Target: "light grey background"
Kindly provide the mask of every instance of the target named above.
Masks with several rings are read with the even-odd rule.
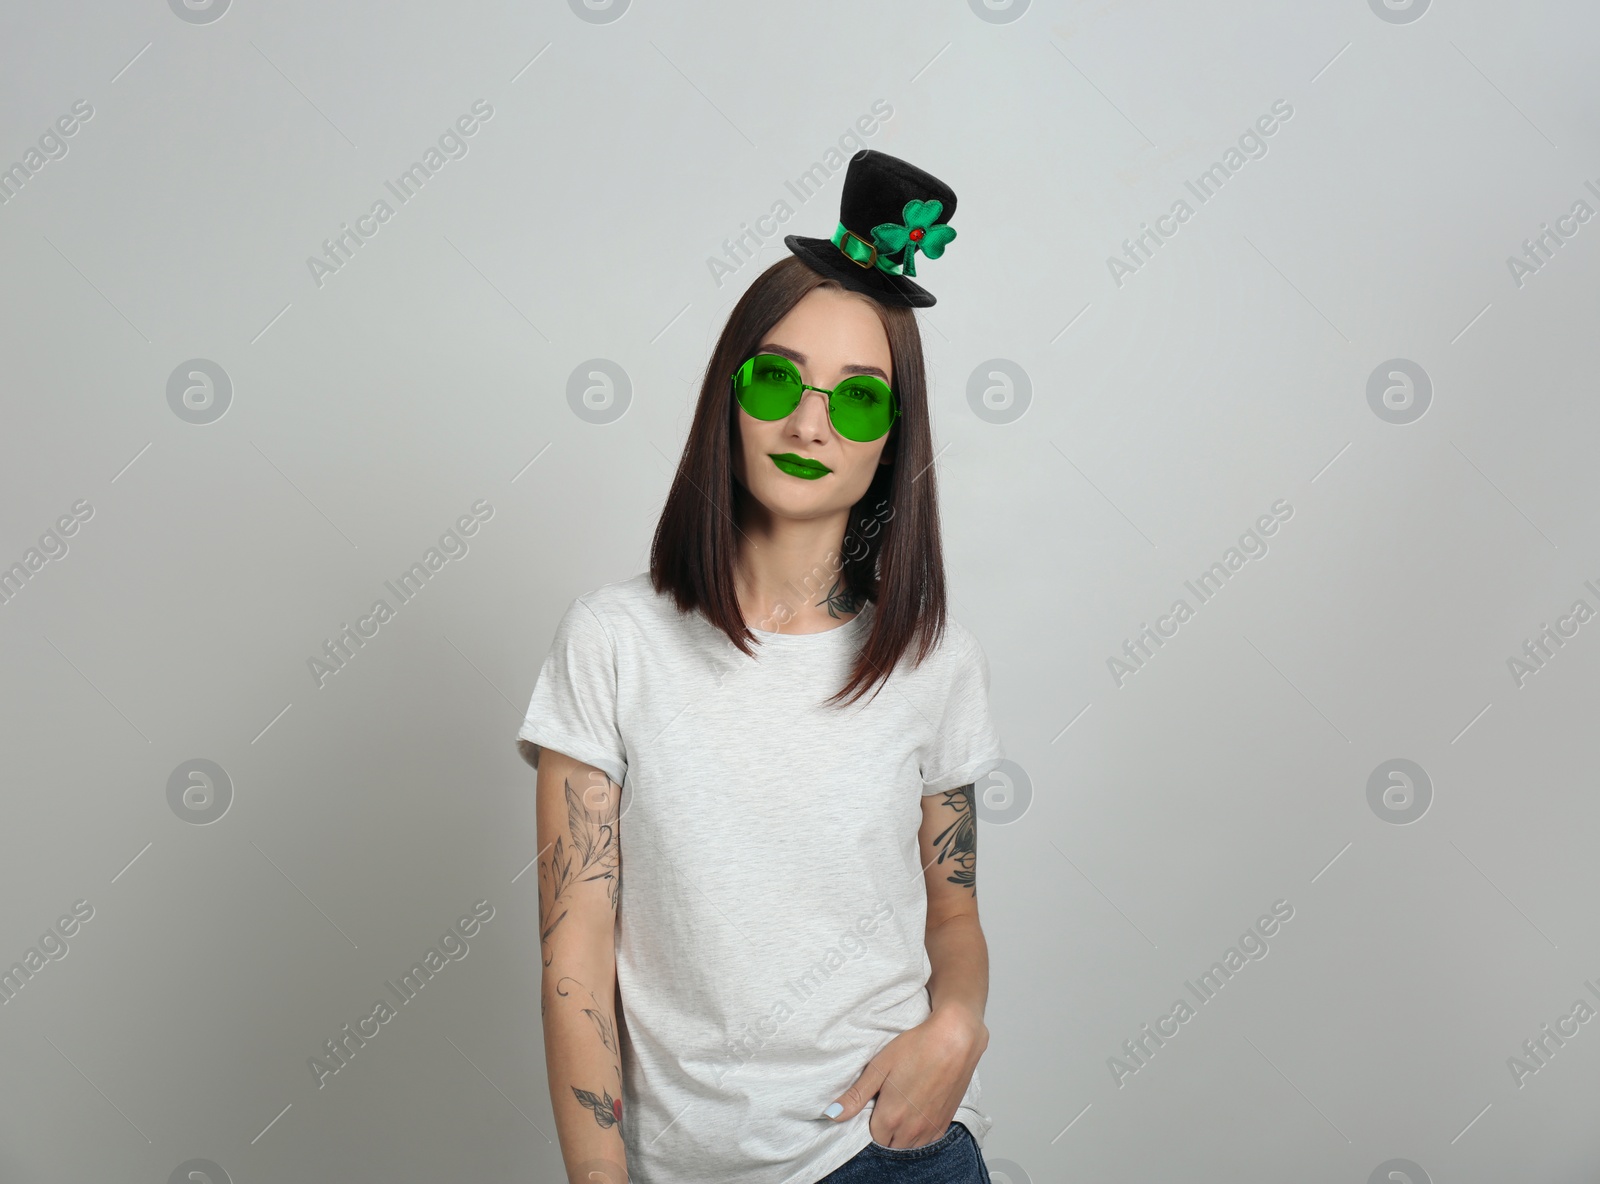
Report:
[[[94,113],[0,205],[2,390],[0,565],[22,564],[75,503],[93,512],[0,608],[6,790],[0,840],[0,969],[17,965],[76,900],[94,915],[0,1010],[0,1180],[17,1181],[297,1180],[554,1179],[559,1171],[539,1023],[534,779],[512,742],[557,617],[574,595],[641,571],[705,362],[731,304],[792,233],[828,235],[836,222],[842,167],[807,201],[787,188],[865,119],[860,144],[912,159],[956,188],[958,240],[918,271],[939,302],[924,313],[953,608],[990,655],[993,705],[1013,766],[987,786],[978,865],[993,968],[984,1077],[996,1181],[1592,1181],[1600,1024],[1585,1022],[1534,1072],[1510,1060],[1600,988],[1594,727],[1600,624],[1591,621],[1520,681],[1507,662],[1580,599],[1600,609],[1594,380],[1600,224],[1585,224],[1519,284],[1507,260],[1581,200],[1600,212],[1593,5],[1466,2],[1140,3],[264,4],[126,5],[6,4],[0,41],[0,167],[19,161],[80,100]],[[308,1063],[480,900],[494,916],[424,990],[320,1089]],[[1134,1074],[1111,1060],[1280,899],[1294,918]],[[320,287],[307,263],[481,99],[494,114]],[[1395,358],[1426,373],[1432,403],[1404,425],[1375,413],[1368,378]],[[1369,803],[1368,778],[1396,758],[1425,772],[1432,801],[1409,825]],[[1281,500],[1293,513],[1208,603],[1185,588]],[[493,512],[408,604],[385,588],[479,503]],[[1206,203],[1187,189],[1281,99],[1294,110]],[[1107,661],[1182,596],[1195,614],[1120,686]],[[1106,261],[1182,197],[1195,214],[1119,285]],[[394,616],[320,686],[308,661],[382,597]],[[167,791],[199,759],[221,767],[232,799],[214,822]],[[225,373],[232,402],[209,424],[176,413],[168,381],[205,403],[193,358]],[[763,249],[716,281],[724,241],[762,225]]]

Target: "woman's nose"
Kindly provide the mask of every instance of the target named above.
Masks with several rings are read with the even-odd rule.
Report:
[[[801,400],[793,414],[800,416],[820,416],[821,422],[826,425],[828,417],[828,393],[813,389],[807,389],[802,392]]]

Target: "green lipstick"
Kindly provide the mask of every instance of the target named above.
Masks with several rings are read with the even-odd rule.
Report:
[[[833,471],[821,462],[785,452],[785,454],[768,454],[775,465],[782,471],[791,475],[807,479],[815,479]]]

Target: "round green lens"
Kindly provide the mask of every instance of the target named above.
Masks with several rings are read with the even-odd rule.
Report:
[[[848,379],[835,390],[830,405],[830,418],[841,435],[858,442],[876,440],[888,432],[895,414],[893,396],[888,384],[872,376],[864,375]]]
[[[779,355],[763,354],[746,360],[734,376],[735,393],[741,406],[755,418],[768,421],[779,419],[791,413],[798,406],[803,388],[801,377],[793,363]]]

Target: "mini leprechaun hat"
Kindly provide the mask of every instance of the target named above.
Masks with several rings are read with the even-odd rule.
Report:
[[[949,186],[929,173],[905,161],[873,149],[861,149],[850,159],[842,189],[839,225],[830,239],[787,235],[784,244],[814,270],[887,304],[923,308],[937,303],[933,295],[910,278],[916,276],[916,255],[938,260],[957,232],[947,224],[956,209],[956,196]]]

